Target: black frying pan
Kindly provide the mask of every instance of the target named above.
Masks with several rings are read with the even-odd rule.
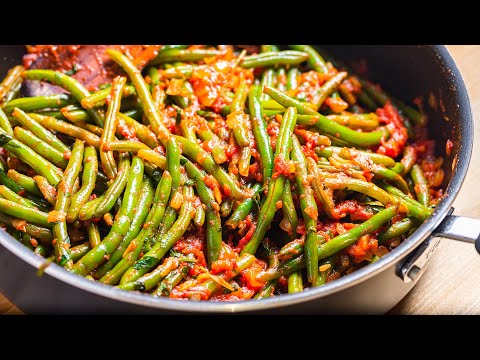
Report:
[[[452,216],[452,204],[461,187],[467,171],[472,151],[473,139],[473,122],[467,91],[455,63],[444,46],[328,46],[324,47],[346,62],[362,59],[367,59],[372,81],[380,83],[389,92],[400,98],[408,101],[415,97],[433,92],[444,106],[439,106],[437,112],[429,112],[431,136],[437,140],[437,149],[445,158],[445,175],[446,195],[433,214],[418,230],[396,249],[376,262],[319,288],[309,289],[301,293],[278,296],[270,299],[223,303],[182,301],[152,297],[147,295],[122,291],[75,275],[54,264],[49,265],[42,277],[37,276],[37,268],[45,261],[4,232],[0,232],[0,291],[22,310],[28,313],[136,313],[228,313],[243,312],[278,313],[385,313],[403,298],[421,276],[442,236],[475,243],[480,233],[480,220]],[[0,76],[4,75],[9,68],[20,63],[24,50],[23,46],[0,46]],[[449,157],[444,153],[447,138],[455,144]],[[480,253],[480,241],[475,244]]]

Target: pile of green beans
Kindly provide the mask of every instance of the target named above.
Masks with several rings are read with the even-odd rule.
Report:
[[[396,247],[431,215],[442,194],[437,180],[441,169],[431,170],[432,158],[421,149],[426,131],[412,131],[412,126],[425,127],[427,119],[423,113],[352,73],[350,69],[322,56],[310,45],[219,46],[162,45],[142,70],[130,55],[109,48],[105,52],[118,67],[108,86],[89,92],[88,85],[58,69],[25,69],[19,65],[10,70],[0,85],[0,227],[37,254],[75,274],[128,291],[139,291],[153,296],[200,300],[231,300],[261,299],[286,293],[298,293],[309,287],[317,287],[377,260]],[[378,150],[396,135],[383,114],[390,105],[397,112],[410,137],[396,149],[400,155],[395,159]],[[64,89],[66,93],[22,98],[23,80],[44,81]]]

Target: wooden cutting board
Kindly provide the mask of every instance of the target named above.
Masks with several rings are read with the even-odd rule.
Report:
[[[444,239],[436,251],[431,263],[422,278],[410,293],[389,314],[480,314],[480,257],[472,245]],[[475,138],[474,149],[469,172],[461,191],[454,204],[455,214],[480,218],[480,190],[479,186],[480,172],[480,69],[480,46],[456,45],[447,47],[456,62],[465,81],[469,92],[475,123]],[[18,309],[0,294],[0,314],[22,314]]]

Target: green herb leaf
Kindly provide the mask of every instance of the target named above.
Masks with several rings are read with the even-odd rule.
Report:
[[[191,179],[187,179],[184,183],[185,186],[193,186],[195,184],[195,180]]]
[[[73,75],[79,71],[78,67],[76,63],[74,63],[72,67],[73,68],[65,72],[65,74],[69,75]]]
[[[133,268],[137,270],[144,269],[149,269],[156,265],[157,261],[158,260],[154,257],[148,256],[144,256],[143,258],[139,260],[134,264]]]
[[[0,146],[2,146],[6,144],[12,140],[12,137],[6,134],[0,133]]]
[[[70,254],[69,253],[65,253],[64,256],[63,254],[59,262],[60,267],[61,266],[64,266],[67,262],[71,260]]]

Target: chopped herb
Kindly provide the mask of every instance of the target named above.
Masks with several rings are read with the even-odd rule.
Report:
[[[143,258],[136,262],[133,268],[137,270],[144,269],[148,269],[152,267],[157,263],[157,259],[154,257],[148,256],[144,256]]]

